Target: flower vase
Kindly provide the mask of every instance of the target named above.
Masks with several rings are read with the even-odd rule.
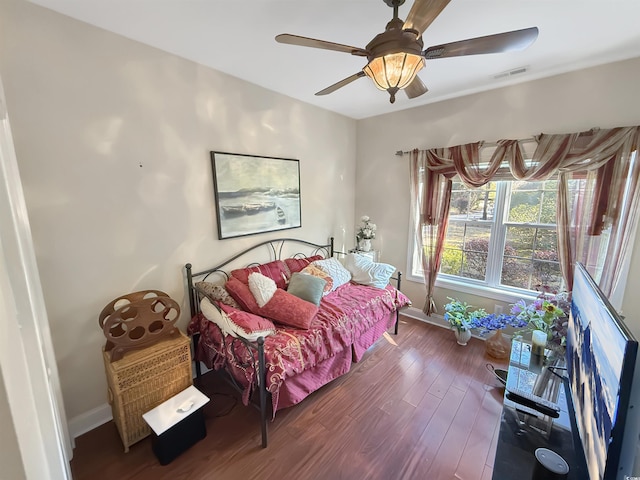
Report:
[[[471,331],[469,330],[463,330],[455,328],[454,331],[457,342],[459,345],[466,346],[471,337]]]
[[[495,333],[489,337],[485,342],[486,353],[491,357],[498,359],[504,359],[509,357],[511,344],[507,338],[504,334],[502,329],[499,329],[493,332]]]
[[[371,239],[366,239],[362,238],[364,239],[359,239],[358,244],[358,250],[367,252],[371,250]]]

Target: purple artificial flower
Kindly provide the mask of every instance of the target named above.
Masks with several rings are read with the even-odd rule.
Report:
[[[513,315],[518,315],[526,310],[527,308],[526,302],[522,299],[512,305],[511,312],[509,312]]]

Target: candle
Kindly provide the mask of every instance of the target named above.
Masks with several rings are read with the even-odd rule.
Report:
[[[540,330],[534,330],[532,333],[532,354],[537,355],[543,356],[544,354],[547,338],[547,334]]]

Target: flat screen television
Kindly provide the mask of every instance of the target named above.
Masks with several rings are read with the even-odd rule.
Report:
[[[638,397],[639,382],[636,377],[640,370],[636,368],[638,343],[583,265],[578,263],[575,270],[567,338],[567,369],[570,391],[580,440],[583,446],[590,480],[623,480],[632,476],[636,449],[638,444],[640,404]]]

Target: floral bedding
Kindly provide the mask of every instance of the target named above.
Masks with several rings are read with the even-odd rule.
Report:
[[[272,395],[273,414],[278,410],[279,390],[286,379],[295,376],[348,349],[375,325],[386,319],[396,310],[410,304],[409,298],[390,285],[383,289],[352,283],[348,283],[322,298],[319,309],[308,330],[278,326],[276,334],[266,337],[264,345],[266,362],[267,389]],[[226,368],[243,387],[243,403],[248,404],[250,393],[255,384],[255,363],[248,348],[240,341],[229,336],[224,336],[215,324],[198,314],[192,320],[189,326],[189,333],[201,332],[196,357],[212,369]]]

